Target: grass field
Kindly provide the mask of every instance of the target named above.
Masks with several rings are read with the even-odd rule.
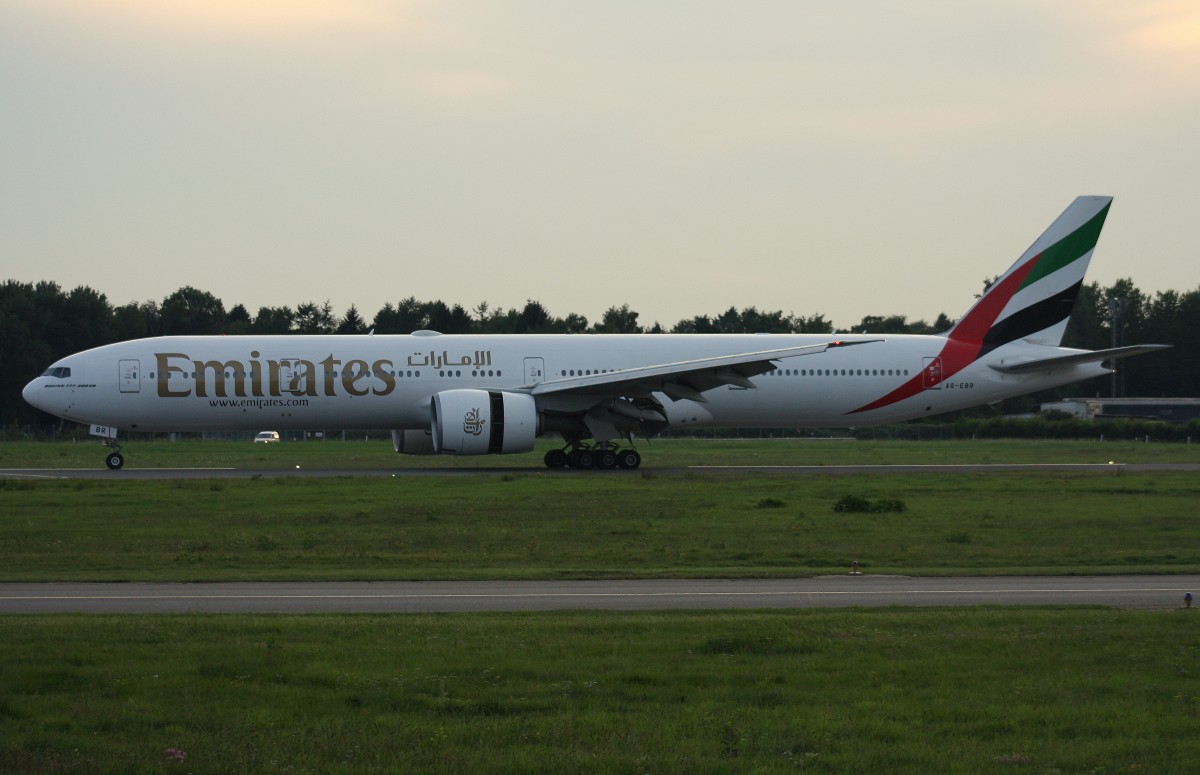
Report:
[[[1123,611],[1093,608],[978,608],[958,610],[839,610],[351,616],[0,616],[0,772],[687,772],[1192,773],[1200,759],[1200,638],[1195,611]],[[1200,481],[1188,474],[1021,474],[894,476],[663,475],[655,467],[719,462],[1193,462],[1197,446],[1079,442],[671,442],[655,443],[642,473],[561,477],[539,469],[461,477],[124,481],[0,479],[0,579],[138,579],[148,580],[802,575],[844,571],[856,559],[872,574],[1200,572]],[[379,467],[448,460],[395,457],[385,443],[327,442],[253,448],[250,444],[128,444],[131,465]],[[0,465],[99,466],[99,448],[90,445],[0,445]],[[904,504],[903,512],[847,513],[833,510],[845,496]]]
[[[0,618],[5,633],[0,675],[0,772],[254,772],[768,773],[829,772],[1193,773],[1200,758],[1200,655],[1194,611],[1141,612],[1095,609],[609,613],[260,617],[209,616]]]
[[[656,475],[572,476],[537,471],[476,476],[287,478],[220,480],[0,480],[0,580],[287,580],[793,576],[845,572],[853,560],[869,571],[912,575],[1200,572],[1200,481],[1192,474],[1107,474],[1022,473],[901,476]],[[834,509],[845,497],[902,505],[901,512],[845,513]]]

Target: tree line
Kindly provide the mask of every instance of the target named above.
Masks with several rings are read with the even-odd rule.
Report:
[[[804,316],[750,307],[684,319],[667,329],[657,322],[647,326],[629,305],[611,306],[594,322],[575,312],[557,318],[540,301],[530,300],[522,307],[494,308],[484,301],[469,310],[461,305],[407,298],[383,305],[368,322],[353,304],[339,316],[328,303],[305,302],[295,306],[261,307],[253,314],[241,303],[228,308],[213,294],[187,285],[161,300],[113,305],[102,292],[82,285],[68,292],[54,282],[23,283],[9,279],[0,288],[0,424],[25,425],[45,422],[46,416],[26,405],[19,396],[23,386],[56,359],[81,350],[130,339],[161,335],[270,334],[406,334],[423,328],[449,334],[486,333],[835,333],[834,325],[821,313]],[[1162,343],[1175,345],[1174,349],[1122,362],[1116,394],[1177,397],[1196,395],[1200,377],[1200,289],[1185,292],[1165,291],[1147,295],[1126,278],[1105,289],[1094,282],[1081,288],[1063,345],[1097,350],[1117,344]],[[931,324],[902,315],[868,315],[845,331],[876,334],[932,334],[947,330],[954,322],[943,313]],[[1066,390],[1077,394],[1112,396],[1111,381],[1103,380]]]

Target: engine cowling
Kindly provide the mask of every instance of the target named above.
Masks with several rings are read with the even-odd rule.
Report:
[[[408,429],[404,430],[392,430],[391,434],[394,448],[397,453],[415,455],[429,455],[438,454],[433,445],[432,434],[430,430],[419,430]]]
[[[508,454],[532,451],[538,431],[538,416],[535,399],[527,394],[471,389],[442,391],[433,396],[432,409],[432,437],[434,450],[439,453],[457,455]]]

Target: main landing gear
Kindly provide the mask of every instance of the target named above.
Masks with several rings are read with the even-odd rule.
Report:
[[[111,470],[117,470],[123,467],[125,461],[123,455],[121,454],[119,445],[114,438],[113,440],[105,442],[105,446],[109,447],[110,450],[106,456],[105,462],[107,467]]]
[[[618,468],[628,470],[638,469],[641,462],[641,454],[633,449],[617,449],[608,445],[590,446],[576,445],[569,448],[549,450],[544,457],[544,464],[550,468],[601,469],[609,470]]]

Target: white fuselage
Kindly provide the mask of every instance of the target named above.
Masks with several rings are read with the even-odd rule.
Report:
[[[432,397],[442,391],[467,388],[508,391],[528,389],[539,383],[648,366],[828,342],[830,335],[429,335],[159,337],[112,344],[63,358],[24,389],[25,400],[49,413],[81,423],[142,431],[301,429],[428,429]],[[870,343],[776,360],[777,370],[752,377],[753,388],[727,384],[704,392],[705,402],[662,398],[672,425],[742,427],[847,427],[894,422],[964,408],[1109,373],[1095,362],[1035,373],[1003,374],[988,364],[1026,360],[1065,350],[1015,341],[945,375],[937,361],[948,342],[943,336],[873,336]],[[918,392],[863,410],[923,374],[928,375]],[[869,337],[841,336],[848,343]]]

